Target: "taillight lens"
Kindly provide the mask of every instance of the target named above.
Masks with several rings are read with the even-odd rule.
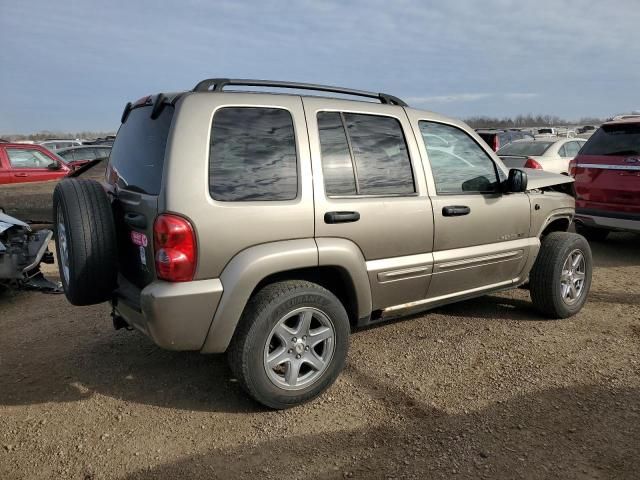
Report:
[[[574,159],[572,159],[569,163],[569,174],[570,176],[575,178],[577,167],[577,161]]]
[[[156,275],[160,279],[172,282],[183,282],[193,280],[197,261],[197,251],[195,233],[189,221],[179,216],[170,214],[161,214],[156,219],[154,225],[154,235],[155,257]]]
[[[493,138],[493,149],[494,151],[498,151],[500,148],[500,141],[498,135],[495,135]]]
[[[538,169],[542,170],[543,168],[541,164],[539,162],[532,158],[528,158],[525,164],[524,163],[524,168]]]

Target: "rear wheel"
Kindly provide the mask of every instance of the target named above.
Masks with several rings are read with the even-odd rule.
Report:
[[[116,232],[110,203],[103,188],[97,181],[79,179],[64,179],[57,184],[53,196],[53,212],[55,223],[55,236],[58,265],[66,297],[73,305],[89,305],[103,302],[109,299],[116,285],[117,266],[116,268]]]
[[[256,400],[266,406],[276,409],[288,408],[308,401],[319,395],[333,383],[343,368],[346,359],[350,329],[347,313],[341,303],[332,293],[316,284],[304,281],[285,281],[266,286],[251,299],[244,311],[228,353],[230,368],[245,390]]]
[[[550,318],[566,318],[576,314],[581,310],[587,298],[591,283],[592,267],[592,259],[591,252],[588,242],[581,236],[576,234],[563,232],[552,232],[543,239],[540,251],[530,274],[530,280],[529,287],[532,300],[537,309]]]
[[[590,227],[580,223],[576,223],[575,226],[576,232],[584,237],[590,241],[604,241],[607,237],[609,233],[609,230],[598,228]]]

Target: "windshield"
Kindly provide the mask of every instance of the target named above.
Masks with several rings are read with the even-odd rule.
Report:
[[[604,125],[593,134],[584,146],[580,153],[584,155],[596,155],[623,156],[640,155],[640,123],[623,124]]]
[[[511,156],[540,156],[544,154],[554,142],[526,141],[518,141],[505,146],[496,152],[498,155]]]

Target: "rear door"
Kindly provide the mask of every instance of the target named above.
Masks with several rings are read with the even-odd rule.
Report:
[[[119,256],[119,270],[122,276],[137,287],[142,288],[155,279],[153,244],[153,226],[158,210],[158,199],[161,189],[167,139],[173,117],[174,107],[167,104],[157,119],[151,119],[151,106],[141,105],[134,108],[119,129],[107,169],[107,191],[113,200],[112,204],[118,237]]]
[[[315,99],[303,98],[312,156],[315,210],[315,234],[322,254],[322,240],[327,239],[345,239],[356,244],[365,259],[371,287],[374,310],[424,299],[426,294],[432,267],[433,215],[418,151],[404,110],[400,107],[360,102],[343,102],[339,100]]]
[[[605,215],[609,212],[636,215],[640,215],[640,123],[618,122],[603,126],[594,133],[583,147],[576,158],[575,183],[577,195],[576,206],[584,212],[594,215]]]
[[[485,289],[509,286],[521,277],[525,263],[533,247],[537,247],[537,239],[530,239],[530,203],[526,193],[501,194],[499,186],[505,175],[481,145],[463,129],[456,125],[423,119],[419,111],[408,111],[418,139],[423,141],[421,148],[428,172],[427,177],[434,217],[433,274],[427,297],[434,300],[471,293]],[[447,146],[435,145],[429,140],[434,136],[446,139]]]

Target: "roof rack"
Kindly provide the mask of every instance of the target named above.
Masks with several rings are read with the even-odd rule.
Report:
[[[203,92],[207,91],[220,92],[227,86],[246,86],[269,87],[292,89],[321,91],[377,99],[383,104],[396,105],[406,107],[407,103],[395,96],[383,93],[378,93],[339,87],[295,82],[247,79],[212,78],[203,80],[196,85],[193,90],[195,92]]]

